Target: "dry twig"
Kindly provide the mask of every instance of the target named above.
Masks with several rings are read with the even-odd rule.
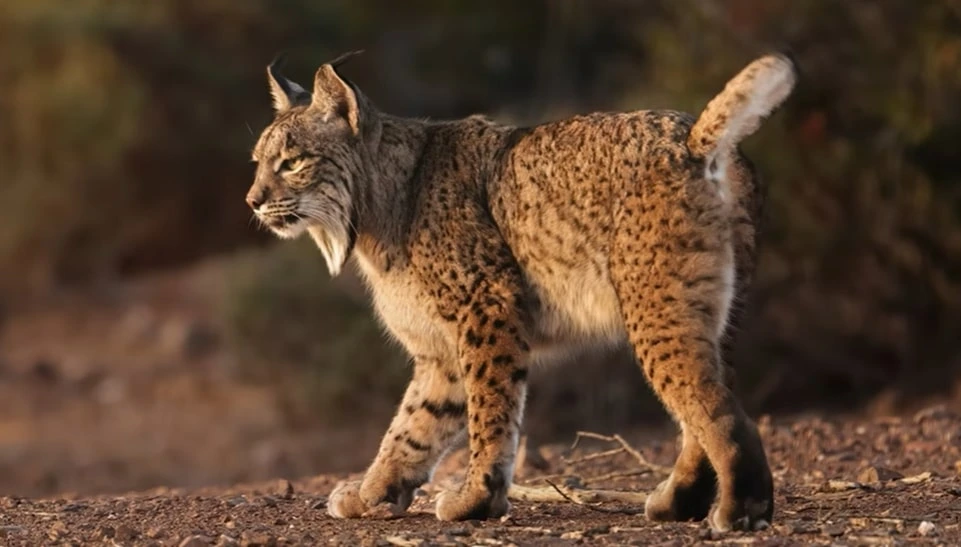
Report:
[[[548,480],[548,486],[529,486],[512,484],[508,492],[508,496],[515,501],[523,501],[540,503],[549,502],[569,502],[606,512],[625,514],[637,514],[642,513],[644,509],[601,509],[589,504],[608,502],[628,503],[643,506],[647,498],[647,494],[642,492],[627,492],[611,490],[596,490],[563,488]]]
[[[644,509],[631,508],[613,509],[590,504],[589,502],[574,497],[578,495],[578,491],[566,491],[556,484],[550,481],[545,481],[565,499],[572,503],[583,506],[589,509],[597,512],[613,514],[621,514],[634,515],[643,513]],[[622,492],[618,494],[633,494],[634,497],[643,497],[646,503],[646,494],[641,494]],[[597,497],[598,491],[595,491],[593,495]],[[615,491],[608,491],[609,494]]]
[[[653,471],[649,469],[636,469],[632,470],[612,472],[600,475],[582,479],[585,483],[597,482],[614,479],[632,477],[640,475],[645,475]]]
[[[576,433],[575,440],[571,446],[571,450],[575,449],[583,438],[589,438],[606,442],[618,443],[620,448],[610,450],[585,457],[578,460],[572,460],[567,463],[573,463],[576,461],[585,461],[603,456],[610,456],[621,452],[625,452],[631,456],[639,465],[650,470],[650,471],[664,475],[669,475],[671,471],[669,468],[649,462],[640,452],[629,444],[619,433],[611,436],[585,431],[580,431]]]

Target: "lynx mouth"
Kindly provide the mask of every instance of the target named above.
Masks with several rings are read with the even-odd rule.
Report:
[[[268,215],[261,217],[261,222],[277,236],[283,239],[292,239],[303,233],[309,224],[308,220],[301,215],[293,213],[288,213],[284,214]]]
[[[276,229],[284,228],[294,224],[302,220],[301,216],[291,213],[280,215],[270,216],[265,219],[265,223],[270,227]]]

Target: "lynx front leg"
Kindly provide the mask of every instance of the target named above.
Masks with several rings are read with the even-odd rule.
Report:
[[[393,504],[394,511],[404,511],[410,505],[416,488],[429,480],[431,472],[439,459],[464,429],[466,410],[464,387],[455,364],[428,359],[416,359],[413,378],[398,410],[382,441],[378,454],[361,481],[341,482],[329,498],[328,511],[331,516],[342,518],[360,517],[372,507],[385,502]]]
[[[505,515],[511,507],[506,496],[511,483],[526,390],[528,344],[524,340],[514,293],[508,290],[497,294],[478,294],[459,322],[459,343],[460,361],[466,389],[470,460],[464,483],[459,491],[443,492],[437,502],[437,517],[441,520],[457,520],[495,518]]]

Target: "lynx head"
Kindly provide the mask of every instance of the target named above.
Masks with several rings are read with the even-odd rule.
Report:
[[[370,155],[368,145],[378,139],[379,122],[368,102],[354,86],[339,76],[334,68],[357,52],[352,52],[320,67],[316,72],[312,93],[279,74],[279,57],[266,69],[276,117],[261,135],[251,155],[256,167],[255,179],[246,197],[258,220],[281,238],[294,238],[307,231],[315,241],[323,254],[332,275],[338,274],[351,252],[356,236],[356,221],[359,189],[368,183]]]

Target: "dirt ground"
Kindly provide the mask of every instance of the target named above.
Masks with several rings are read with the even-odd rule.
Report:
[[[704,523],[652,524],[640,516],[645,493],[658,484],[677,452],[670,424],[623,432],[627,449],[616,440],[583,439],[573,451],[569,444],[529,447],[518,473],[519,494],[542,501],[516,500],[509,518],[500,521],[445,524],[434,520],[431,501],[438,489],[456,484],[465,454],[455,451],[405,516],[336,522],[325,515],[325,500],[336,482],[361,469],[374,450],[387,416],[372,417],[373,423],[340,430],[290,411],[273,387],[239,382],[212,309],[223,284],[222,271],[213,263],[179,275],[114,286],[93,293],[55,295],[45,301],[8,305],[0,339],[0,546],[31,545],[510,545],[683,545],[692,544],[829,545],[900,544],[961,545],[961,416],[956,402],[892,416],[835,414],[762,417],[760,423],[776,479],[776,513],[772,528],[755,534],[712,535]]]
[[[808,418],[763,420],[763,431],[776,477],[776,512],[773,527],[758,533],[711,534],[704,523],[652,524],[635,514],[643,500],[585,502],[594,491],[613,496],[610,491],[645,492],[654,486],[676,452],[672,438],[629,437],[630,444],[639,448],[643,462],[617,444],[597,441],[584,442],[573,452],[562,446],[545,446],[527,456],[519,484],[530,485],[535,493],[550,494],[554,485],[572,499],[553,502],[515,501],[510,517],[498,521],[449,524],[436,521],[430,512],[430,499],[439,487],[455,483],[463,454],[455,453],[417,500],[408,515],[394,518],[384,515],[353,521],[332,520],[325,513],[326,496],[341,476],[326,475],[291,481],[279,480],[221,488],[173,489],[161,488],[118,496],[34,498],[0,497],[0,543],[7,545],[301,545],[324,544],[357,545],[686,545],[691,543],[781,545],[895,545],[900,544],[961,545],[961,416],[937,406],[911,416],[869,420]]]

